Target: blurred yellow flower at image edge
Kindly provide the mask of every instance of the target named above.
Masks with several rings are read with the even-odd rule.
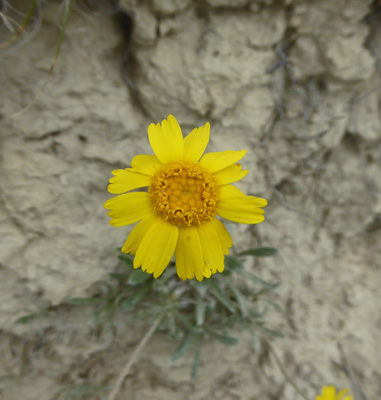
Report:
[[[322,391],[321,395],[317,395],[315,400],[353,400],[353,397],[350,395],[348,395],[348,389],[342,389],[340,392],[336,393],[336,388],[333,386],[326,386],[322,388]]]
[[[247,224],[255,224],[264,221],[263,208],[268,202],[260,198],[245,195],[231,183],[241,180],[249,172],[242,169],[238,161],[244,157],[247,150],[214,152],[203,155],[210,137],[210,123],[194,129],[184,139],[180,127],[175,118],[170,115],[160,124],[150,124],[148,128],[149,141],[155,155],[138,155],[133,158],[130,168],[115,170],[107,191],[118,196],[106,201],[104,207],[109,210],[110,224],[117,227],[138,223],[132,230],[123,247],[121,252],[135,254],[134,267],[150,273],[156,278],[161,275],[175,254],[177,274],[182,279],[191,279],[195,277],[199,281],[224,270],[224,259],[233,243],[230,235],[220,220],[216,216],[235,222]],[[148,192],[132,192],[132,190],[148,186]]]

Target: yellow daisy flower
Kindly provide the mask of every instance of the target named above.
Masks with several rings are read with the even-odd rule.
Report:
[[[348,389],[343,389],[338,393],[336,395],[336,388],[333,386],[326,386],[322,388],[322,392],[321,395],[317,395],[315,400],[353,400],[353,397],[350,395],[348,395]]]
[[[149,141],[155,155],[137,155],[132,159],[131,168],[115,170],[107,190],[111,193],[120,195],[107,201],[104,206],[109,210],[110,224],[117,227],[133,224],[140,221],[132,230],[123,247],[121,252],[135,254],[134,267],[150,273],[156,278],[161,275],[175,253],[177,273],[181,279],[191,279],[195,277],[200,281],[205,277],[209,278],[213,273],[224,271],[224,255],[229,253],[228,248],[232,246],[232,240],[224,225],[215,217],[218,216],[238,223],[253,224],[264,221],[264,212],[260,207],[266,206],[267,200],[245,195],[237,188],[230,184],[243,178],[249,171],[241,169],[239,162],[244,156],[247,150],[208,153],[202,156],[209,141],[210,123],[192,130],[184,139],[179,125],[173,116],[169,115],[161,124],[150,124],[148,131]],[[148,187],[148,192],[130,192],[140,187]]]

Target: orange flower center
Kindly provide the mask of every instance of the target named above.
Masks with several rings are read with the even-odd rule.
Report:
[[[216,205],[218,198],[218,186],[214,176],[208,172],[199,165],[188,162],[176,162],[170,164],[164,165],[161,170],[156,173],[150,186],[148,191],[154,203],[154,210],[166,220],[175,225],[186,226],[190,226],[199,225],[205,221],[213,219],[216,214]]]

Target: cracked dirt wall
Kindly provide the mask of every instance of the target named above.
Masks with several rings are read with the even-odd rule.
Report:
[[[280,256],[252,264],[260,276],[281,281],[278,302],[283,305],[281,314],[272,314],[272,321],[287,337],[274,343],[294,380],[312,397],[326,383],[348,386],[337,344],[342,345],[359,384],[368,400],[381,398],[380,344],[381,302],[378,289],[381,282],[380,226],[381,122],[380,118],[381,14],[375,3],[366,0],[310,1],[149,0],[143,1],[123,0],[119,7],[133,15],[134,25],[127,62],[125,29],[116,23],[115,8],[108,3],[81,3],[73,5],[65,38],[52,78],[33,106],[21,114],[14,115],[28,105],[43,87],[59,35],[60,2],[41,4],[42,25],[33,38],[25,34],[15,46],[0,53],[0,127],[0,307],[1,347],[0,377],[12,377],[0,380],[0,399],[52,399],[64,387],[84,383],[103,384],[112,382],[145,328],[121,322],[112,341],[107,332],[95,333],[86,311],[72,311],[62,306],[69,297],[85,295],[116,266],[115,248],[121,245],[129,229],[110,227],[103,204],[108,197],[106,189],[111,170],[126,167],[135,154],[149,152],[146,129],[149,123],[174,113],[186,134],[194,126],[210,121],[212,128],[210,151],[249,148],[244,164],[251,172],[240,186],[251,194],[269,199],[266,222],[256,227],[230,225],[236,250],[259,244],[279,247]],[[219,345],[207,343],[197,384],[188,381],[190,359],[172,365],[167,358],[173,346],[164,336],[155,336],[120,394],[132,399],[278,399],[293,400],[297,397],[264,349],[251,349],[243,332],[239,346],[222,352]],[[52,305],[57,307],[56,316],[25,327],[12,324],[18,316]],[[2,42],[10,36],[6,25],[0,25]],[[28,1],[12,4],[17,10],[26,11]],[[8,7],[11,17],[20,18],[16,11]]]

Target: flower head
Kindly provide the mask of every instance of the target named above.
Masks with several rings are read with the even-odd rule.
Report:
[[[156,278],[161,275],[175,253],[177,273],[181,279],[191,279],[195,277],[200,280],[224,269],[224,255],[228,254],[233,242],[224,225],[215,217],[218,216],[236,222],[248,224],[260,223],[264,220],[262,207],[266,206],[267,200],[245,195],[237,188],[230,184],[243,178],[249,172],[242,169],[238,161],[244,157],[246,150],[208,153],[202,156],[209,141],[210,129],[209,123],[193,130],[184,139],[179,125],[174,117],[170,115],[160,124],[151,124],[148,128],[149,141],[155,155],[139,155],[134,157],[131,163],[131,168],[114,170],[108,189],[110,193],[119,195],[107,201],[105,206],[111,219],[110,224],[116,227],[138,223],[132,230],[123,247],[121,252],[135,254],[134,267],[150,273]],[[133,192],[132,190],[148,186],[148,192]]]
[[[336,388],[333,386],[326,386],[322,388],[322,391],[321,395],[317,395],[315,400],[353,400],[353,397],[350,395],[348,395],[348,389],[342,389],[340,392],[336,393]]]

